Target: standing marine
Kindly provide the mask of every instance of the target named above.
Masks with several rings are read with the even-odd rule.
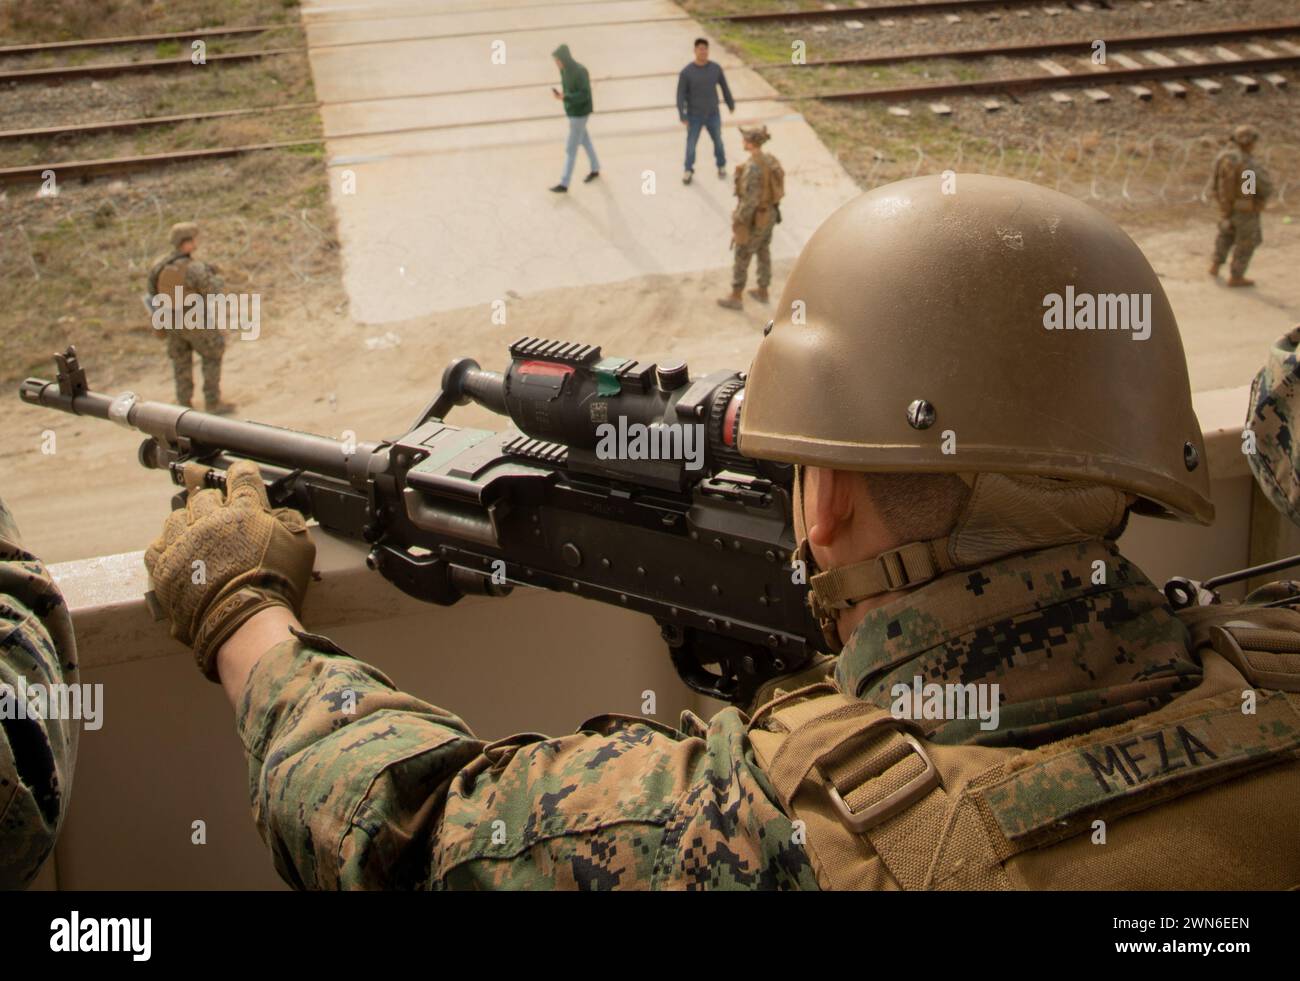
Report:
[[[173,365],[177,403],[191,407],[194,392],[193,354],[198,353],[202,364],[204,400],[206,412],[225,415],[235,411],[236,405],[221,399],[220,392],[221,365],[225,347],[224,332],[208,321],[210,316],[206,301],[199,309],[200,323],[190,326],[185,316],[185,296],[192,294],[208,295],[220,292],[224,284],[215,267],[192,257],[198,245],[199,228],[194,222],[184,222],[173,225],[170,232],[171,251],[158,257],[150,269],[148,280],[148,295],[155,312],[155,326],[164,321],[168,353]],[[160,316],[159,302],[165,303],[162,314],[170,312],[171,316]]]
[[[297,888],[1029,889],[1297,888],[1300,875],[1294,804],[1300,797],[1300,672],[1295,609],[1281,630],[1250,630],[1251,607],[1202,608],[1209,622],[1180,614],[1116,544],[1132,512],[1209,524],[1215,509],[1175,314],[1149,261],[1115,222],[1072,197],[1013,179],[958,174],[955,194],[938,174],[878,187],[837,210],[804,247],[749,372],[738,446],[747,457],[794,463],[792,521],[813,610],[835,655],[763,692],[751,712],[728,706],[706,723],[688,712],[678,725],[606,714],[559,738],[530,733],[487,742],[453,713],[397,689],[386,676],[297,622],[315,551],[300,514],[270,507],[257,465],[243,460],[228,469],[226,493],[202,489],[170,517],[144,556],[156,597],[205,674],[225,688],[247,753],[253,816],[283,878]],[[1079,294],[1150,295],[1149,333],[1043,329],[1043,298],[1069,285]],[[205,560],[207,580],[195,585],[189,570]]]
[[[1248,124],[1235,127],[1231,137],[1231,145],[1220,151],[1213,164],[1213,190],[1219,208],[1220,218],[1209,274],[1217,277],[1220,268],[1231,252],[1230,277],[1226,284],[1231,287],[1249,287],[1255,282],[1246,278],[1245,273],[1254,251],[1262,241],[1261,213],[1273,191],[1272,182],[1252,153],[1259,139],[1258,130]]]
[[[78,685],[78,656],[69,611],[47,568],[23,546],[16,524],[0,500],[0,891],[27,887],[53,849],[66,814],[78,743],[80,723],[52,712],[32,711],[34,686]]]
[[[742,294],[746,283],[751,256],[757,256],[757,289],[748,291],[751,297],[764,304],[769,301],[768,287],[771,279],[770,243],[775,225],[781,221],[779,204],[784,194],[784,171],[778,159],[761,149],[771,137],[765,125],[754,128],[741,128],[744,149],[750,158],[736,167],[735,192],[738,202],[732,216],[732,243],[734,250],[732,291],[730,295],[717,301],[721,307],[742,310]]]

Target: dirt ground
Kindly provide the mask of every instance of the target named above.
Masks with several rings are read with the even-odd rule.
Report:
[[[523,334],[600,343],[607,352],[651,360],[684,357],[698,371],[747,366],[769,313],[753,303],[741,314],[720,310],[713,301],[726,287],[725,268],[683,277],[648,277],[605,286],[553,290],[509,300],[506,325],[492,324],[490,307],[478,306],[384,327],[357,325],[341,310],[303,308],[296,316],[283,309],[255,342],[232,341],[227,358],[227,391],[240,405],[239,417],[337,436],[350,429],[362,440],[398,435],[432,394],[447,361],[466,355],[497,371],[505,367],[508,343]],[[49,562],[142,549],[159,529],[173,488],[164,473],[142,471],[135,458],[139,435],[99,420],[87,420],[26,406],[11,397],[0,399],[0,494],[16,515],[29,546]],[[1266,218],[1266,241],[1251,268],[1260,285],[1249,291],[1228,290],[1205,275],[1204,255],[1214,225],[1208,220],[1184,228],[1135,235],[1159,271],[1181,323],[1194,389],[1248,385],[1270,342],[1300,320],[1300,300],[1293,289],[1294,255],[1300,253],[1300,223],[1284,225],[1272,214]],[[91,387],[115,393],[128,387],[144,397],[172,401],[170,371],[160,348],[155,365],[130,377],[101,372],[93,360],[86,363]],[[455,410],[450,419],[469,425],[496,426],[502,422],[485,410],[473,406]],[[55,432],[55,454],[41,453],[45,430]],[[773,287],[780,290],[790,264],[777,265]]]

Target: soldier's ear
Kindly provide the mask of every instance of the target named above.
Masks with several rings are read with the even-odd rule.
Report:
[[[823,547],[830,546],[847,531],[852,522],[861,494],[865,494],[865,483],[859,474],[814,466],[808,467],[804,480],[803,495],[804,516],[808,526],[808,537],[813,544]]]

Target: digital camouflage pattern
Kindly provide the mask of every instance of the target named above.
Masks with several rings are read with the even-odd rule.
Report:
[[[1254,380],[1245,427],[1254,433],[1255,445],[1253,453],[1247,453],[1247,460],[1258,484],[1275,508],[1295,523],[1300,524],[1300,457],[1293,434],[1300,393],[1296,352],[1300,339],[1300,325],[1274,343],[1267,361]]]
[[[172,362],[177,398],[181,404],[190,404],[194,395],[193,356],[197,352],[202,364],[204,398],[209,405],[214,404],[220,400],[221,363],[225,347],[223,331],[202,329],[172,329],[165,331],[168,354]],[[159,289],[159,278],[165,269],[175,263],[184,263],[184,293],[196,292],[206,295],[220,292],[225,285],[214,266],[193,259],[184,253],[176,252],[158,257],[152,265],[148,278],[149,297],[157,296]]]
[[[1247,149],[1235,145],[1222,150],[1216,157],[1213,168],[1213,188],[1220,212],[1220,222],[1214,248],[1213,261],[1217,265],[1227,261],[1231,252],[1230,273],[1235,277],[1243,277],[1254,251],[1262,241],[1260,212],[1273,191],[1272,182],[1263,168]],[[1244,174],[1249,171],[1255,175],[1254,193],[1244,191]]]
[[[922,720],[927,738],[939,743],[1030,747],[1127,720],[1153,710],[1200,682],[1200,665],[1188,651],[1189,635],[1156,587],[1111,545],[1095,541],[1046,549],[1028,556],[1012,556],[972,571],[958,571],[868,613],[840,654],[834,676],[840,690],[889,709],[895,684],[912,685],[915,676],[936,684],[998,683],[1000,699],[999,727],[982,732],[978,720]]]
[[[76,721],[28,719],[0,719],[0,889],[22,888],[32,880],[53,848],[66,811],[77,748],[79,725]],[[20,685],[78,684],[77,656],[70,617],[62,597],[43,564],[22,546],[16,523],[0,500],[0,685],[6,693],[18,691]]]
[[[735,191],[738,201],[732,217],[735,244],[732,285],[735,290],[742,290],[746,282],[751,258],[757,256],[756,280],[759,288],[766,289],[771,282],[771,265],[770,244],[776,220],[775,208],[771,198],[766,169],[781,166],[774,156],[762,152],[757,160],[752,157],[736,168]]]
[[[323,637],[304,634],[264,655],[251,676],[238,712],[249,765],[254,817],[284,879],[300,888],[817,889],[815,873],[749,744],[744,713],[729,707],[704,724],[687,715],[680,731],[649,721],[609,715],[587,723],[575,735],[553,738],[528,733],[486,745],[458,717],[395,689],[380,672],[352,659]],[[921,673],[927,681],[998,681],[1003,691],[1002,729],[988,734],[959,721],[933,726],[930,737],[947,742],[988,740],[1027,746],[1149,712],[1199,681],[1199,666],[1187,652],[1187,633],[1152,585],[1111,547],[1093,543],[1061,547],[944,577],[869,615],[840,655],[835,677],[841,690],[888,706],[889,684]],[[1105,582],[1096,584],[1094,562],[1103,563]]]

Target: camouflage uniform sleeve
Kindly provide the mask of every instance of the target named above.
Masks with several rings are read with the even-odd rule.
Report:
[[[763,174],[762,169],[751,161],[746,163],[745,167],[743,193],[736,211],[735,221],[743,226],[751,224],[761,199]]]
[[[381,673],[347,656],[323,638],[305,634],[265,655],[250,678],[239,712],[257,824],[284,879],[300,888],[478,889],[621,888],[816,888],[815,876],[790,822],[772,801],[769,784],[754,762],[739,712],[724,712],[695,738],[646,720],[609,716],[594,720],[574,735],[553,739],[530,733],[484,745],[458,717],[394,689]]]
[[[22,547],[16,524],[0,501],[0,889],[22,888],[34,877],[53,847],[66,811],[79,730],[77,721],[16,717],[17,701],[31,685],[78,684],[77,659],[70,618],[62,597],[42,563]]]

